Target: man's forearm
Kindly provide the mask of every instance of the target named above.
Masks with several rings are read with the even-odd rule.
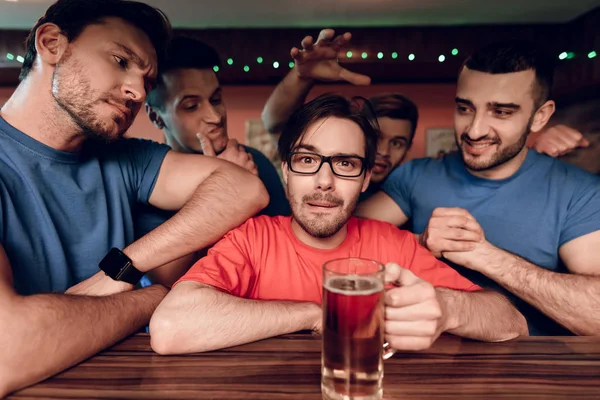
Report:
[[[528,335],[528,329],[526,319],[510,302],[507,298],[499,293],[490,291],[470,292],[462,292],[448,289],[438,288],[436,291],[445,316],[444,331],[460,336],[478,340],[493,342],[509,340],[522,335]]]
[[[478,270],[530,304],[534,306],[551,318],[576,334],[581,335],[600,335],[600,277],[591,277],[579,275],[556,273],[537,266],[517,256],[500,249],[499,254]]]
[[[177,354],[209,351],[243,344],[275,336],[314,328],[315,321],[320,320],[321,316],[320,307],[313,303],[250,300],[236,297],[208,287],[187,289],[178,293],[171,293],[158,308],[150,323],[151,342],[154,350],[161,354]]]
[[[154,269],[146,274],[152,283],[159,283],[169,288],[182,276],[189,270],[191,266],[201,258],[206,255],[206,249],[189,254],[163,266]]]
[[[25,297],[17,296],[4,300],[0,308],[0,392],[0,398],[8,392],[14,391],[47,378],[93,355],[146,325],[156,307],[168,291],[163,286],[153,286],[145,289],[102,297],[50,294],[37,295]]]
[[[312,80],[303,79],[299,77],[295,70],[291,70],[275,89],[265,104],[262,114],[262,120],[265,127],[270,133],[279,133],[286,122],[293,113],[303,105],[307,96],[314,84]]]
[[[146,272],[204,248],[213,244],[229,231],[238,226],[257,213],[269,203],[268,195],[263,185],[258,186],[248,183],[246,175],[239,176],[225,172],[216,171],[206,179],[198,188],[180,211],[160,226],[127,247],[124,251],[133,261],[134,265],[140,270]]]

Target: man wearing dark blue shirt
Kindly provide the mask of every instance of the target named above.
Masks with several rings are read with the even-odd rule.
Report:
[[[217,157],[234,163],[259,176],[263,182],[270,196],[270,204],[262,210],[261,214],[272,216],[289,215],[290,211],[281,180],[274,166],[266,156],[256,149],[239,144],[235,139],[229,139],[227,129],[227,114],[222,92],[217,75],[213,68],[220,65],[220,59],[215,49],[200,41],[186,37],[176,37],[170,40],[164,65],[161,69],[156,88],[147,97],[147,112],[152,122],[164,132],[167,145],[177,152],[202,154]],[[169,218],[169,214],[151,207],[141,207],[136,217],[136,234],[140,237]]]

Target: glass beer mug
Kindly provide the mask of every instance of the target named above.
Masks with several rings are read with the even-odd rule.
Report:
[[[385,293],[384,266],[377,261],[355,258],[333,260],[326,262],[323,267],[322,381],[321,386],[324,398],[334,400],[370,400],[382,398],[383,360],[392,356],[394,352],[384,341],[384,305]]]

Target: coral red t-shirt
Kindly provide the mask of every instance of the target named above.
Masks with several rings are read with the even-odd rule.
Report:
[[[276,217],[260,216],[249,220],[229,233],[209,250],[207,256],[199,260],[176,284],[182,281],[194,281],[209,285],[235,296],[260,300],[280,300],[322,303],[322,267],[325,262],[336,258],[357,257],[379,261],[384,264],[394,262],[435,286],[464,291],[474,291],[482,289],[460,275],[453,269],[437,259],[426,249],[419,245],[414,235],[407,231],[400,230],[388,223],[351,217],[347,226],[348,232],[344,242],[334,249],[326,250],[313,248],[300,241],[292,231],[291,217]]]

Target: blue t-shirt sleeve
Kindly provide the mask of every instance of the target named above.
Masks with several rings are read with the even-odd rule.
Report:
[[[411,196],[416,179],[416,166],[415,161],[409,161],[394,170],[385,181],[382,187],[383,192],[390,196],[398,205],[406,216],[408,218],[412,218],[412,207]]]
[[[145,204],[148,204],[148,200],[154,188],[163,161],[170,148],[166,145],[149,140],[141,139],[126,139],[118,142],[119,150],[119,160],[123,174],[135,196],[137,202]]]
[[[257,167],[258,173],[260,178],[264,184],[270,197],[270,202],[260,213],[260,215],[275,216],[288,216],[292,213],[283,186],[281,179],[276,169],[269,159],[262,152],[250,147],[245,147],[247,151],[251,154]]]
[[[567,213],[564,226],[560,235],[560,246],[572,240],[584,235],[600,230],[600,178],[583,172],[580,176],[566,177],[579,183],[573,190],[571,199],[567,209]],[[560,190],[568,190],[568,188],[563,188]]]

